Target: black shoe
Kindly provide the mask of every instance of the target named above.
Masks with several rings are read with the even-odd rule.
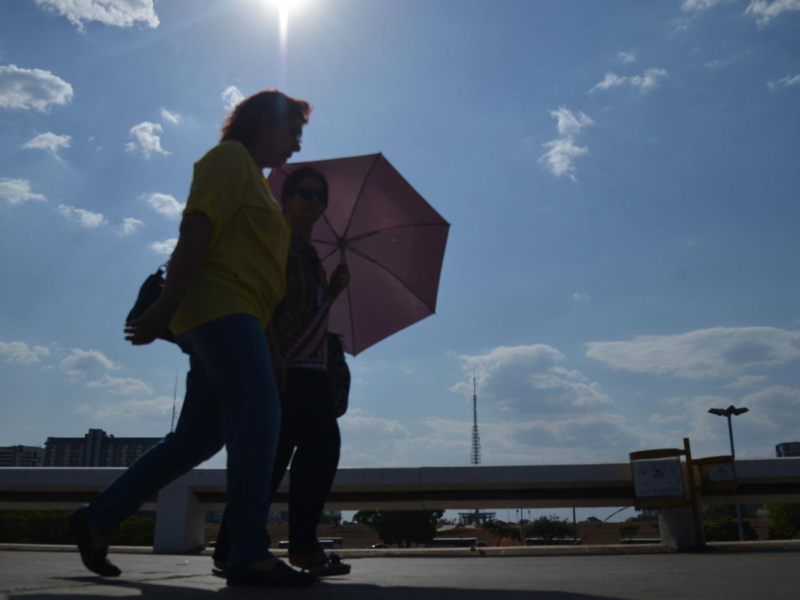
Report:
[[[229,567],[227,571],[227,586],[254,586],[277,587],[305,587],[310,586],[317,582],[317,578],[309,573],[300,572],[293,569],[279,560],[273,569],[267,570],[261,570],[244,567]]]
[[[79,550],[84,566],[91,571],[103,577],[117,577],[121,574],[121,570],[113,564],[107,558],[108,549],[97,550],[92,548],[92,542],[90,526],[89,522],[83,513],[85,509],[79,509],[69,516],[69,525]]]

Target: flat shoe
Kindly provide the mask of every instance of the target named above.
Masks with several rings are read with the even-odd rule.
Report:
[[[90,524],[84,513],[84,509],[79,509],[70,515],[68,520],[71,531],[74,537],[80,553],[83,564],[89,570],[103,577],[117,577],[121,574],[121,570],[107,559],[108,548],[98,550],[92,548],[92,541]]]
[[[276,587],[305,587],[310,586],[317,582],[317,578],[311,574],[294,570],[279,560],[271,570],[263,570],[244,567],[229,567],[227,571],[227,586],[253,586]]]
[[[341,556],[335,553],[330,553],[324,559],[308,564],[302,570],[311,574],[319,578],[346,575],[351,572],[351,565],[347,564],[343,562]]]

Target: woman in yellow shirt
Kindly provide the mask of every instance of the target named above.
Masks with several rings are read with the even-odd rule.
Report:
[[[243,100],[225,120],[220,143],[196,163],[192,185],[162,295],[141,317],[125,324],[126,339],[135,345],[149,344],[169,327],[190,361],[185,398],[176,430],[142,457],[86,507],[75,512],[69,519],[86,567],[102,576],[119,576],[120,570],[106,559],[110,537],[121,522],[136,511],[149,496],[227,446],[228,499],[231,545],[228,585],[300,586],[314,583],[315,577],[291,569],[272,555],[266,525],[271,498],[270,484],[281,419],[280,406],[265,329],[285,290],[285,270],[291,231],[263,176],[262,169],[281,167],[300,146],[301,133],[311,110],[308,103],[268,89]]]

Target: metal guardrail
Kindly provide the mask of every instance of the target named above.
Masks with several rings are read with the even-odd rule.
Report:
[[[483,507],[512,508],[608,507],[633,505],[634,493],[630,464],[626,462],[589,465],[495,466],[339,469],[326,508],[350,510],[391,509],[450,509]],[[163,518],[157,519],[155,550],[161,552],[180,552],[199,546],[203,540],[204,511],[222,508],[225,502],[225,469],[195,469],[162,490],[145,504],[144,510],[157,510]],[[75,509],[111,483],[125,469],[105,468],[0,468],[0,509]],[[703,504],[800,502],[800,457],[764,460],[736,460],[737,490],[703,494]],[[284,508],[288,499],[288,473],[272,505],[277,509]]]

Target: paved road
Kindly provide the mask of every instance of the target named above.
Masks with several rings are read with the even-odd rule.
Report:
[[[326,581],[306,590],[261,590],[224,587],[224,581],[210,574],[211,559],[205,556],[165,556],[122,554],[113,556],[125,573],[118,580],[104,580],[89,576],[79,563],[79,557],[73,553],[0,551],[0,600],[67,600],[132,597],[148,600],[218,600],[239,598],[304,599],[381,600],[411,600],[419,598],[442,600],[673,600],[697,599],[708,600],[796,600],[800,594],[800,552],[723,553],[614,556],[571,556],[426,558],[352,558],[353,572],[350,576]]]

